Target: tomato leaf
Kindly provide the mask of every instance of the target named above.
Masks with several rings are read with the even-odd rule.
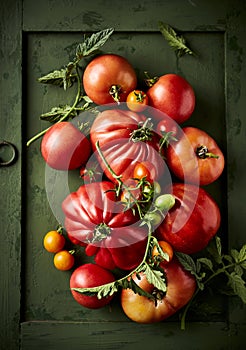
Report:
[[[84,40],[84,42],[78,45],[76,51],[76,55],[79,60],[85,57],[90,55],[104,45],[111,35],[113,33],[114,29],[113,28],[109,28],[93,34],[89,37]]]
[[[189,49],[190,48],[186,45],[186,41],[183,36],[177,34],[173,28],[169,25],[162,22],[159,22],[159,29],[161,33],[167,41],[170,46],[177,54],[180,57],[186,54],[193,55],[195,54]]]
[[[212,271],[213,271],[213,264],[211,260],[207,258],[199,258],[197,261],[203,264],[209,269]]]
[[[236,295],[240,297],[242,301],[246,304],[246,291],[245,282],[236,272],[232,272],[232,273],[228,275],[228,284],[232,289]]]
[[[60,118],[70,111],[71,110],[71,106],[67,105],[63,105],[65,106],[53,107],[49,112],[42,114],[41,113],[40,119],[43,120],[48,121],[52,123],[54,123],[60,120]],[[70,115],[67,117],[71,116],[73,117],[77,115],[78,114],[74,111],[68,114]]]
[[[72,74],[72,71],[74,67],[74,63],[69,63],[66,68],[63,68],[59,70],[55,70],[39,78],[38,77],[38,82],[45,84],[49,84],[56,85],[60,87],[64,87],[64,91],[65,90],[69,87],[71,87],[76,79],[76,76]]]
[[[149,283],[153,284],[157,289],[161,291],[166,292],[167,288],[163,271],[151,268],[146,264],[146,267],[144,272]]]

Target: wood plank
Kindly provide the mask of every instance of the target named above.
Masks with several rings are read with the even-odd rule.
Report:
[[[1,215],[0,226],[1,237],[0,252],[1,265],[0,282],[0,301],[1,305],[0,328],[0,349],[17,349],[19,345],[20,296],[21,238],[21,153],[21,114],[22,108],[21,91],[22,87],[21,78],[21,67],[22,63],[21,46],[22,37],[21,24],[22,5],[21,1],[11,0],[7,2],[3,0],[0,5],[1,20],[0,25],[0,65],[1,69],[0,88],[0,140],[5,140],[14,144],[18,151],[18,157],[13,165],[6,167],[0,167],[0,211]]]

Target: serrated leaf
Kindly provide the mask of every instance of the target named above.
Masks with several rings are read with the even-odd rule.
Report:
[[[179,57],[184,55],[185,54],[193,55],[194,54],[186,44],[186,42],[183,36],[177,34],[173,28],[168,24],[161,22],[159,22],[159,29],[162,34],[167,41],[171,48],[175,50],[177,53]]]
[[[233,290],[236,295],[240,297],[243,302],[246,303],[246,289],[244,280],[238,275],[234,272],[232,272],[228,277],[228,284]]]
[[[61,116],[62,117],[71,110],[71,106],[67,105],[64,106],[54,107],[49,112],[42,114],[41,113],[40,119],[43,120],[48,121],[52,123],[54,123],[60,120]],[[72,117],[76,116],[76,112],[75,111],[71,111],[73,112],[69,113],[68,117],[72,116]]]
[[[86,295],[89,296],[93,296],[97,295],[98,299],[109,296],[114,294],[118,289],[119,284],[114,282],[112,282],[110,283],[94,287],[86,288],[72,288],[72,290],[73,290]]]
[[[166,292],[167,288],[166,283],[163,272],[159,270],[151,269],[147,264],[146,267],[145,272],[144,272],[149,283],[154,285],[157,289],[161,291]]]
[[[91,55],[93,53],[105,44],[113,32],[114,30],[113,28],[109,28],[93,34],[89,37],[84,40],[84,42],[78,45],[76,51],[76,55],[78,59]]]
[[[235,273],[241,277],[242,277],[243,273],[243,270],[241,266],[239,265],[235,265],[234,272],[235,270]]]
[[[212,271],[213,271],[213,264],[211,260],[207,258],[199,258],[198,261],[203,264],[207,267]]]
[[[64,87],[64,89],[68,87],[72,86],[72,85],[74,81],[75,77],[70,75],[69,69],[71,69],[71,67],[69,68],[63,68],[59,70],[55,70],[42,77],[38,78],[38,80],[40,83],[56,85],[60,87]],[[64,84],[65,81],[65,86]]]
[[[246,245],[245,245],[240,249],[238,257],[238,261],[241,262],[246,261]]]
[[[190,255],[178,252],[176,255],[179,261],[184,268],[186,270],[194,274],[198,273],[197,272],[196,265],[194,261]]]
[[[222,253],[222,248],[221,241],[220,237],[217,236],[216,235],[215,240],[217,251],[219,255],[220,257]]]
[[[239,260],[239,252],[235,249],[231,249],[231,255],[235,261],[236,262],[240,261]]]

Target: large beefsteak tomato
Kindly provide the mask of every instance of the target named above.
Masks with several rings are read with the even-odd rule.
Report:
[[[120,175],[123,182],[133,177],[135,165],[147,161],[152,164],[152,171],[154,175],[153,181],[159,180],[166,171],[167,181],[170,179],[168,170],[164,160],[159,151],[159,142],[161,137],[152,130],[152,125],[151,120],[147,118],[142,114],[127,110],[108,109],[101,112],[92,124],[90,135],[93,149],[96,151],[96,143],[98,142],[105,159],[116,175]],[[115,182],[115,179],[98,154],[96,152],[99,161],[108,178]]]
[[[162,223],[158,227],[156,230],[156,235],[159,240],[165,240],[170,243],[175,250],[183,253],[190,254],[196,253],[205,248],[214,235],[216,234],[219,228],[221,220],[221,216],[219,208],[217,204],[207,191],[197,186],[190,184],[174,183],[172,187],[172,194],[175,199],[175,205],[170,209]]]
[[[133,215],[132,209],[125,211],[122,203],[116,201],[115,191],[115,187],[113,183],[106,181],[82,185],[76,192],[73,192],[66,197],[62,204],[62,208],[65,215],[65,228],[71,237],[86,244],[85,252],[89,256],[95,255],[95,262],[102,267],[109,269],[113,269],[117,267],[124,270],[129,270],[135,268],[142,261],[146,247],[147,235],[147,228],[139,226],[137,215]]]

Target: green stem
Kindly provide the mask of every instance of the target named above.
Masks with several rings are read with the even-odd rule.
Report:
[[[76,68],[76,74],[78,86],[77,90],[77,94],[74,102],[72,106],[67,113],[62,116],[56,123],[59,123],[65,120],[73,110],[75,110],[78,103],[80,99],[81,93],[81,84],[79,76],[78,67],[77,65]],[[45,134],[52,126],[50,126],[34,136],[27,142],[27,148],[32,143]]]

